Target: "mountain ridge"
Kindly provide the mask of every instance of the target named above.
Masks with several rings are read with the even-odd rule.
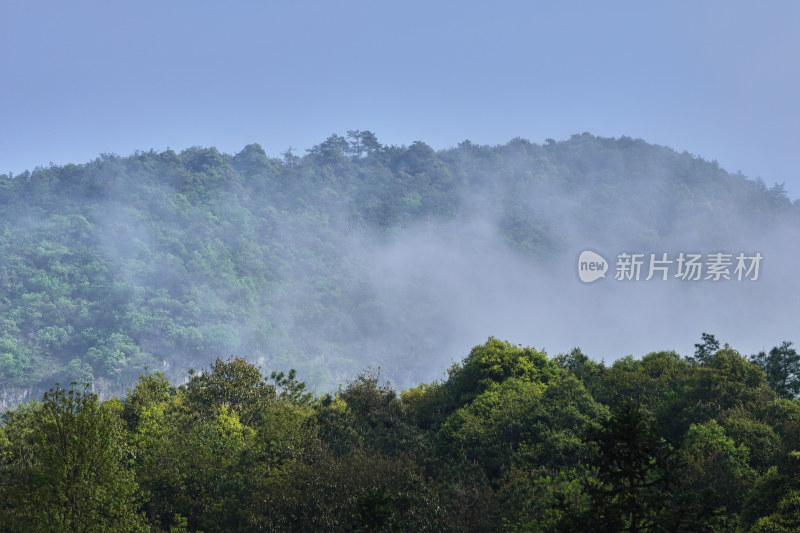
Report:
[[[299,156],[289,151],[273,159],[256,143],[231,156],[212,148],[139,152],[127,157],[105,154],[86,164],[42,167],[16,176],[0,175],[0,218],[3,222],[0,269],[0,386],[46,390],[54,381],[91,381],[108,394],[120,394],[146,369],[163,371],[174,380],[222,355],[244,355],[271,368],[297,367],[302,378],[325,391],[366,365],[380,365],[394,381],[404,386],[430,379],[426,369],[457,356],[464,332],[481,326],[480,320],[466,321],[452,307],[476,308],[466,291],[492,298],[496,292],[510,291],[497,272],[503,268],[517,269],[509,280],[552,276],[586,244],[619,250],[711,244],[720,250],[763,242],[765,235],[799,226],[800,202],[789,200],[783,188],[724,171],[714,162],[637,139],[597,137],[587,133],[538,145],[517,137],[504,145],[482,146],[467,141],[438,152],[420,140],[408,146],[383,146],[370,131],[349,131],[346,137],[334,135]]]

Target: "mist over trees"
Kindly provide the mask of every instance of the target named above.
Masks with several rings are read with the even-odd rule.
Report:
[[[301,156],[289,150],[276,159],[254,144],[231,156],[210,148],[104,156],[84,165],[50,166],[0,181],[0,532],[54,531],[554,531],[705,531],[780,532],[800,529],[800,358],[791,341],[798,317],[789,296],[799,289],[796,268],[800,205],[788,199],[782,187],[721,170],[715,162],[625,137],[615,140],[584,134],[539,145],[517,138],[502,146],[477,146],[468,141],[439,152],[419,141],[409,146],[383,146],[371,132],[353,131],[327,139]],[[577,280],[576,257],[584,248],[601,252],[612,262],[616,252],[761,252],[765,260],[759,281],[616,281],[611,277],[590,286]],[[672,345],[692,346],[694,353],[679,354]]]
[[[141,152],[124,158],[109,153],[83,165],[52,166],[0,179],[0,399],[5,407],[38,395],[56,383],[90,383],[101,395],[122,395],[147,368],[180,383],[189,369],[206,367],[218,357],[236,354],[270,369],[294,368],[313,390],[330,391],[368,365],[380,366],[384,375],[403,388],[429,381],[477,340],[494,333],[562,351],[579,344],[596,361],[673,345],[675,336],[695,340],[702,328],[727,334],[760,331],[750,342],[775,344],[790,337],[785,331],[795,315],[780,312],[777,297],[794,287],[786,241],[797,233],[799,206],[788,199],[782,187],[730,173],[699,157],[625,137],[613,139],[584,134],[539,145],[517,138],[501,146],[482,146],[466,141],[451,149],[436,151],[421,141],[407,146],[383,146],[370,131],[351,131],[345,136],[333,135],[301,156],[290,151],[272,158],[256,143],[231,156],[210,148]],[[577,251],[584,246],[610,250],[763,252],[773,276],[748,286],[697,284],[602,286],[591,294],[575,280],[574,262]],[[756,357],[784,396],[797,393],[797,369],[777,367],[771,351]],[[630,312],[625,324],[613,321],[622,311]],[[749,354],[764,347],[744,345]]]

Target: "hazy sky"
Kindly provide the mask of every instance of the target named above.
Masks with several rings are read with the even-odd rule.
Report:
[[[483,144],[500,144],[518,135],[538,143],[587,131],[600,136],[632,136],[718,161],[725,169],[763,178],[769,184],[785,181],[791,198],[800,198],[800,100],[800,2],[678,2],[495,2],[306,2],[298,1],[208,2],[204,1],[52,2],[6,0],[0,6],[0,173],[21,171],[49,163],[86,162],[104,151],[125,155],[137,150],[214,146],[231,154],[256,141],[274,157],[292,146],[301,153],[334,132],[343,134],[349,129],[370,129],[385,144],[407,144],[420,139],[440,150],[467,139]]]

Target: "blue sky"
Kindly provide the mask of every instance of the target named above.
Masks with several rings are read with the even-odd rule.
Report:
[[[332,134],[354,129],[371,129],[384,144],[408,144],[419,139],[440,150],[468,139],[480,144],[500,144],[519,136],[538,143],[586,131],[603,136],[632,136],[718,161],[727,170],[786,184],[791,199],[800,198],[800,101],[800,2],[618,2],[413,2],[264,2],[148,1],[126,2],[48,2],[8,0],[0,6],[0,171],[17,173],[40,165],[87,162],[101,153],[129,154],[136,150],[213,146],[231,154],[256,141],[273,157],[292,146],[300,153]]]

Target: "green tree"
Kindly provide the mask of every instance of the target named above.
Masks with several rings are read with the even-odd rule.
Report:
[[[761,366],[767,376],[767,382],[780,398],[794,399],[800,392],[800,356],[795,349],[791,347],[792,342],[784,341],[780,346],[771,349],[768,354],[762,351],[755,355],[751,356],[751,360]]]
[[[743,445],[736,445],[733,439],[726,435],[724,429],[714,419],[702,425],[693,424],[687,433],[682,453],[687,466],[682,475],[684,490],[692,491],[701,495],[700,502],[706,513],[727,513],[732,515],[739,512],[744,499],[755,480],[756,474],[749,465],[749,449]]]
[[[202,412],[215,412],[220,407],[226,407],[236,411],[245,423],[249,423],[256,418],[259,406],[276,397],[276,388],[264,382],[259,369],[241,357],[232,357],[226,360],[218,359],[210,366],[209,371],[192,377],[186,387],[186,398],[188,403]],[[272,378],[277,381],[279,386],[290,387],[285,390],[289,393],[301,394],[301,388],[293,379],[284,382],[285,377],[276,375]]]
[[[741,518],[741,525],[744,531],[763,533],[796,531],[800,522],[800,517],[797,513],[797,495],[800,491],[800,452],[794,451],[785,455],[758,480],[744,502]]]
[[[595,389],[598,401],[613,406],[632,400],[652,412],[657,414],[676,397],[689,373],[690,365],[674,351],[661,351],[647,354],[639,361],[630,356],[618,359],[603,375]]]
[[[8,530],[14,532],[126,532],[145,531],[144,520],[137,510],[139,494],[129,462],[129,452],[125,443],[120,403],[114,399],[101,404],[95,395],[72,388],[68,391],[57,386],[44,395],[43,402],[4,415],[7,439],[0,454],[5,505],[1,512]]]
[[[589,495],[590,502],[585,512],[571,513],[564,516],[560,529],[571,531],[619,531],[642,532],[707,531],[713,530],[709,518],[692,506],[693,494],[681,492],[679,475],[682,465],[676,449],[664,440],[656,422],[630,400],[614,409],[601,426],[588,432],[588,442],[594,446],[596,452],[590,464],[594,473],[586,478],[584,491]]]
[[[770,515],[759,519],[756,523],[749,531],[751,533],[794,533],[800,530],[800,490],[793,490],[786,494],[778,503],[777,509]]]
[[[704,364],[720,347],[719,341],[715,337],[714,335],[703,332],[701,336],[702,340],[701,343],[695,344],[695,350],[694,357],[689,359],[699,363]]]
[[[137,478],[146,497],[144,508],[151,526],[166,531],[185,522],[190,529],[209,532],[241,530],[245,520],[243,503],[250,478],[256,479],[265,469],[259,464],[248,462],[249,469],[242,467],[242,461],[255,446],[255,431],[241,423],[236,411],[223,404],[200,412],[186,409],[180,393],[160,402],[142,405],[138,413],[138,423],[130,438],[135,449]]]
[[[675,396],[660,417],[667,428],[665,433],[679,440],[692,423],[702,424],[712,419],[720,419],[725,412],[735,409],[742,413],[759,413],[775,400],[775,393],[767,386],[764,374],[759,366],[750,362],[735,350],[727,345],[706,359],[704,364],[695,366],[687,375],[679,394]]]
[[[290,369],[288,373],[273,371],[270,375],[270,379],[274,384],[274,389],[276,390],[277,396],[280,400],[287,401],[299,405],[307,405],[313,400],[313,395],[306,391],[306,384],[296,378],[297,374],[295,369]]]
[[[557,378],[548,386],[512,378],[493,385],[470,403],[453,413],[443,425],[437,437],[439,461],[443,464],[451,463],[457,468],[466,463],[480,465],[490,483],[496,487],[501,485],[514,468],[555,470],[584,463],[589,459],[589,449],[583,441],[584,432],[607,413],[605,408],[593,400],[579,381],[571,375]]]
[[[446,382],[417,387],[403,395],[409,400],[410,414],[422,428],[437,427],[454,411],[470,402],[494,384],[499,384],[509,378],[517,378],[523,381],[547,383],[560,372],[558,367],[547,358],[546,354],[529,347],[524,347],[490,337],[486,343],[474,347],[461,363],[455,364],[450,368]]]
[[[522,347],[490,337],[485,344],[474,347],[462,363],[451,370],[447,383],[454,397],[457,406],[466,404],[494,383],[501,383],[507,379],[513,377],[526,381],[536,381],[546,383],[556,375],[556,370],[545,354],[530,347]]]
[[[605,366],[592,360],[577,347],[566,354],[560,354],[555,357],[554,361],[557,365],[573,374],[578,379],[582,382],[587,389],[592,389],[597,382],[606,370]]]
[[[352,130],[348,130],[347,135],[349,146],[347,153],[354,159],[359,159],[363,156],[379,152],[382,148],[374,133],[368,131]]]
[[[265,480],[264,486],[254,496],[251,524],[253,531],[309,531],[352,532],[361,531],[402,532],[406,531],[429,532],[443,530],[441,503],[418,467],[407,458],[389,458],[379,453],[356,453],[339,456],[322,452],[307,462],[294,462]]]
[[[749,451],[749,464],[757,473],[762,474],[767,471],[769,467],[775,465],[784,451],[782,447],[780,437],[772,426],[763,420],[760,413],[752,413],[739,409],[726,412],[724,416],[720,417],[719,422],[724,428],[726,433],[738,445],[746,446]]]

